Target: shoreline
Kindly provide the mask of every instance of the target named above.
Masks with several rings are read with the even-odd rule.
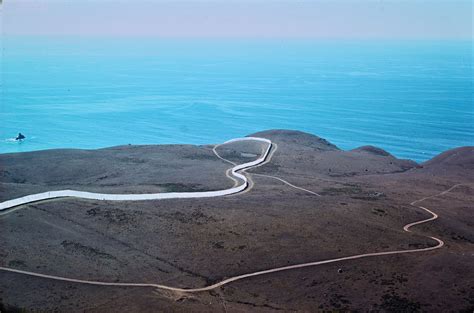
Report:
[[[140,143],[136,144],[132,143],[126,144],[121,144],[105,145],[97,147],[61,147],[43,148],[20,151],[6,151],[4,152],[0,150],[0,155],[7,155],[21,153],[42,153],[50,151],[77,150],[82,151],[93,151],[107,149],[116,149],[124,147],[162,146],[203,146],[214,145],[204,141],[199,143],[180,142],[176,143],[175,142],[163,143]],[[394,149],[386,148],[380,148],[384,144],[373,143],[375,144],[369,144],[366,142],[360,142],[358,146],[351,145],[347,147],[347,145],[342,145],[345,147],[341,150],[347,151],[356,150],[363,147],[374,147],[378,149],[381,149],[399,158],[416,162],[420,164],[426,162],[435,157],[447,151],[464,147],[470,147],[469,145],[459,146],[454,146],[441,150],[432,152],[415,150],[411,152],[403,151],[399,151],[392,154]],[[15,141],[11,141],[9,144],[21,145],[23,144],[27,145],[28,142],[19,143]],[[271,129],[259,132],[271,131],[275,130],[288,131],[285,129]],[[399,155],[418,155],[418,157],[403,157]],[[306,133],[302,131],[296,130],[287,130],[297,132]],[[316,136],[316,134],[311,133],[307,133]],[[25,139],[29,141],[29,138]],[[3,140],[7,142],[7,139]]]

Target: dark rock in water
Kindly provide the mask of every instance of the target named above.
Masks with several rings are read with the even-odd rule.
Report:
[[[17,137],[14,139],[16,140],[19,141],[17,140],[22,140],[26,138],[23,134],[19,133]]]

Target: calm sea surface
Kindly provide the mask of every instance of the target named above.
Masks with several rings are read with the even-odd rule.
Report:
[[[471,41],[418,42],[360,41],[188,40],[76,38],[46,38],[1,38],[0,153],[57,148],[96,148],[127,144],[189,143],[194,144],[216,143],[266,129],[280,128],[300,130],[318,135],[345,149],[371,144],[385,149],[398,157],[424,161],[442,151],[459,146],[474,145],[473,50]],[[21,143],[11,140],[20,132],[28,139]]]

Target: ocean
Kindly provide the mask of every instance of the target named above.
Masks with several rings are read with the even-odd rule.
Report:
[[[3,37],[1,41],[0,153],[60,148],[79,148],[90,149],[129,144],[201,144],[216,143],[268,129],[291,129],[304,131],[323,137],[343,149],[351,149],[364,145],[378,146],[400,158],[424,161],[447,149],[474,144],[473,61],[473,41],[347,41],[311,40],[263,40],[120,38]],[[20,131],[28,138],[21,143],[12,140]]]

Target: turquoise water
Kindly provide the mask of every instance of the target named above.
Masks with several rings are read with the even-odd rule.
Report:
[[[465,145],[474,145],[473,62],[472,41],[411,42],[369,41],[305,41],[183,40],[88,38],[73,39],[55,38],[2,38],[2,50],[0,112],[0,153],[57,148],[97,148],[131,143],[136,144],[188,143],[195,144],[216,143],[262,130],[276,128],[296,129],[319,135],[346,150],[369,144],[379,146],[399,157],[423,161],[447,149]],[[27,140],[21,143],[10,140],[19,132],[26,134]]]

